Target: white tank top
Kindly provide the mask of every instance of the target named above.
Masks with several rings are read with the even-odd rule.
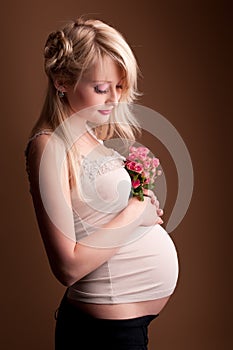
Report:
[[[68,288],[67,298],[88,303],[107,304],[117,304],[153,300],[171,295],[176,287],[178,276],[178,259],[175,246],[171,238],[161,225],[157,224],[149,227],[140,226],[132,233],[123,239],[120,234],[108,235],[109,239],[99,240],[92,234],[112,219],[127,206],[131,188],[131,181],[128,173],[124,167],[124,157],[115,150],[105,147],[99,139],[101,149],[96,148],[94,152],[83,158],[81,183],[85,200],[80,200],[74,188],[71,193],[76,241],[85,244],[102,249],[112,246],[120,246],[116,254],[98,268],[78,281]],[[35,135],[30,140],[42,133],[49,133],[41,131]],[[104,154],[100,153],[104,150]]]

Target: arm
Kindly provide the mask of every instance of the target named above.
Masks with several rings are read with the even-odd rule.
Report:
[[[46,166],[41,176],[41,161],[44,150],[50,136],[46,135],[42,135],[32,141],[29,151],[28,158],[29,177],[31,188],[31,194],[39,228],[51,268],[55,276],[63,285],[68,286],[72,284],[97,268],[105,262],[115,254],[119,248],[115,247],[100,249],[88,246],[88,236],[85,244],[75,242],[75,235],[68,177],[68,170],[65,165],[62,169],[62,182],[55,172],[56,163],[56,156],[49,157],[49,161],[44,162]],[[127,207],[118,214],[115,218],[91,235],[95,235],[96,239],[101,239],[115,235],[124,238],[132,232],[140,225],[149,226],[156,223],[158,216],[156,213],[155,207],[148,198],[142,203],[135,198],[130,199]],[[41,184],[44,189],[44,193],[46,198],[47,207],[46,209],[41,194]],[[63,201],[59,194],[59,182],[62,183]]]

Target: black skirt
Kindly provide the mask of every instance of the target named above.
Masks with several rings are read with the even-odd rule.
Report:
[[[101,319],[93,317],[74,306],[67,299],[67,290],[62,299],[59,307],[55,313],[56,324],[55,329],[55,350],[92,350],[96,349],[107,350],[147,350],[148,340],[148,326],[152,320],[156,318],[159,315],[150,315],[129,319],[116,320],[108,319]]]

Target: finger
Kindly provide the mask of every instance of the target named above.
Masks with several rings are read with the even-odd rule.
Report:
[[[159,207],[159,203],[155,196],[152,196],[151,199],[152,204],[154,204],[158,209]]]
[[[164,221],[160,218],[159,217],[156,223],[158,224],[162,224]]]
[[[151,194],[150,194],[148,189],[144,189],[143,187],[143,194],[146,196],[151,196]]]
[[[152,190],[148,189],[143,189],[143,194],[151,197],[156,197],[157,198]]]
[[[161,216],[164,214],[163,209],[159,208],[158,210],[157,208],[157,213],[160,217]]]
[[[154,206],[156,206],[156,201],[155,200],[152,196],[151,199],[151,204]],[[156,207],[156,211],[158,208]]]
[[[156,200],[155,197],[148,194],[145,194],[144,192],[144,197],[149,198],[150,198],[151,202],[153,205],[156,204]]]

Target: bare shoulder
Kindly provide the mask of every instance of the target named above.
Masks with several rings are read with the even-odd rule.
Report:
[[[55,154],[63,154],[64,152],[64,144],[60,138],[54,132],[50,131],[43,130],[36,133],[31,137],[28,140],[27,146],[26,146],[25,150],[26,164],[27,170],[28,170],[30,166],[38,166],[38,161],[39,163],[45,150],[47,155],[50,154],[50,158],[53,158]]]
[[[30,193],[38,195],[39,189],[40,180],[43,180],[46,184],[50,183],[52,188],[54,185],[56,179],[60,179],[63,190],[68,198],[69,200],[69,193],[70,189],[69,184],[69,171],[67,161],[66,149],[63,142],[59,136],[52,132],[48,133],[43,131],[36,134],[30,139],[25,153],[26,159],[26,171],[27,171],[30,188]],[[52,179],[54,180],[51,184]]]
[[[41,162],[42,156],[44,154],[46,147],[48,144],[49,140],[51,140],[52,134],[51,132],[38,132],[30,138],[29,139],[26,147],[25,150],[26,172],[27,172],[30,185],[30,191],[32,194],[32,188],[36,189],[38,186],[39,174],[39,170]]]
[[[50,132],[38,132],[30,138],[29,138],[25,152],[25,154],[28,159],[28,160],[33,159],[34,159],[35,155],[40,156],[44,150],[48,142],[48,141],[51,137],[52,133]],[[33,158],[32,156],[33,154]]]

